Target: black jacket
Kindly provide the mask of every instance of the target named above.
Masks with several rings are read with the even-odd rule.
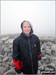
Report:
[[[37,74],[38,66],[38,60],[42,59],[41,58],[40,44],[39,38],[35,35],[33,34],[28,37],[28,35],[27,37],[24,33],[20,33],[22,34],[14,40],[13,45],[13,64],[14,62],[16,72],[19,73],[23,72],[25,74]],[[20,69],[20,67],[21,67],[21,68]]]

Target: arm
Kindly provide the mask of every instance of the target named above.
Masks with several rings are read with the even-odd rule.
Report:
[[[13,42],[13,63],[15,67],[15,70],[19,72],[17,73],[20,73],[23,66],[22,61],[20,61],[20,47],[19,42],[16,38]]]
[[[38,38],[37,47],[38,51],[37,56],[39,62],[41,59],[41,53],[40,44],[40,40]]]
[[[37,47],[38,49],[37,60],[38,58],[38,66],[41,66],[41,51],[40,44],[40,40],[38,39]]]

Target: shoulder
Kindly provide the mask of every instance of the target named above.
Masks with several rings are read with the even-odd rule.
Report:
[[[32,37],[35,39],[39,40],[39,37],[37,35],[33,34]]]
[[[19,43],[20,39],[20,35],[14,39],[13,44],[15,44]]]

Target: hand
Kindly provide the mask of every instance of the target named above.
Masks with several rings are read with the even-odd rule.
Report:
[[[40,67],[42,65],[40,60],[39,62],[38,60],[38,67]]]

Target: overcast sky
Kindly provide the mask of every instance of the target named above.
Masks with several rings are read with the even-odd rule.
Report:
[[[1,32],[2,36],[4,34],[11,34],[20,33],[21,31],[20,25],[23,20],[27,20],[30,21],[33,27],[34,31],[34,33],[38,35],[39,36],[40,36],[44,37],[42,36],[47,37],[55,37],[55,1],[1,1]]]

